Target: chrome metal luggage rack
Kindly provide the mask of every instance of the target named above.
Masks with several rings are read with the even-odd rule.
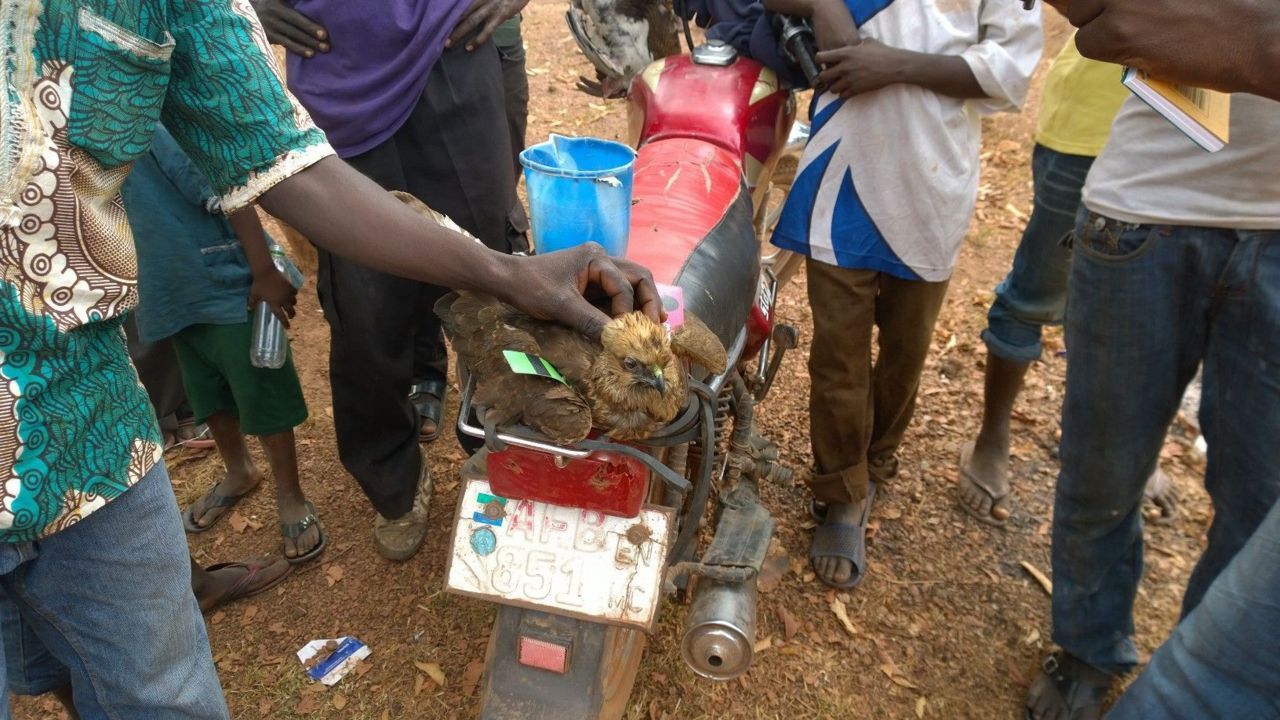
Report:
[[[670,491],[664,504],[679,511],[683,507],[686,495],[692,490],[690,517],[700,518],[705,510],[710,491],[714,462],[702,461],[696,484],[692,484],[656,457],[633,446],[604,439],[585,439],[571,445],[559,444],[524,426],[507,427],[500,430],[491,426],[480,427],[468,422],[474,408],[475,378],[469,377],[462,394],[457,427],[462,434],[485,441],[487,447],[501,449],[508,445],[553,455],[560,466],[572,459],[583,459],[597,452],[617,453],[636,459],[657,475]],[[703,448],[715,448],[715,414],[718,398],[737,366],[746,344],[746,327],[738,333],[729,351],[726,370],[703,381],[689,377],[689,388],[693,395],[677,417],[637,444],[652,448],[671,447],[697,441]],[[673,562],[684,559],[698,526],[698,522],[686,522],[682,526],[671,556]]]

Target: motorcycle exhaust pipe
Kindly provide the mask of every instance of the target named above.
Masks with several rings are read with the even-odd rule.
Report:
[[[732,680],[746,673],[753,659],[755,639],[756,602],[757,598],[754,578],[744,583],[725,583],[705,577],[699,577],[682,640],[682,654],[685,661],[696,674],[709,679],[723,681]]]

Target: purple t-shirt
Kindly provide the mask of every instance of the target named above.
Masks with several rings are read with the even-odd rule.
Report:
[[[287,84],[326,135],[338,154],[345,158],[364,153],[388,139],[403,125],[421,96],[431,69],[444,50],[444,43],[471,2],[464,0],[292,0],[290,6],[327,28],[332,49],[308,59],[287,53]]]

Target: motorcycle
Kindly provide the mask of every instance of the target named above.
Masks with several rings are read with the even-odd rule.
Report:
[[[684,309],[702,319],[728,349],[729,367],[720,375],[690,374],[688,402],[677,418],[640,443],[626,444],[595,435],[573,446],[556,445],[522,427],[487,429],[474,420],[474,386],[464,387],[458,430],[487,444],[461,470],[462,490],[445,578],[448,591],[499,604],[479,689],[481,718],[622,718],[649,634],[656,628],[663,599],[681,595],[690,605],[681,643],[682,657],[694,673],[712,680],[729,681],[749,670],[755,645],[756,579],[773,535],[773,519],[760,500],[760,485],[789,479],[789,471],[777,463],[777,448],[756,431],[754,406],[766,397],[786,351],[797,346],[797,330],[776,320],[779,257],[762,256],[761,234],[777,216],[774,175],[780,157],[795,150],[795,99],[772,71],[717,42],[654,62],[632,81],[627,101],[631,144],[637,148],[628,257],[650,268],[659,283],[681,289]]]

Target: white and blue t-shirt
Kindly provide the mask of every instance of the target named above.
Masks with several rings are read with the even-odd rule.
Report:
[[[1039,10],[1028,12],[1015,0],[846,0],[861,35],[894,47],[920,52],[962,56],[989,97],[976,100],[953,99],[914,85],[894,85],[846,100],[828,93],[816,96],[811,109],[811,134],[773,238],[775,245],[839,267],[876,270],[910,280],[941,281],[949,278],[971,218],[978,187],[981,115],[1020,108],[1043,48]]]

